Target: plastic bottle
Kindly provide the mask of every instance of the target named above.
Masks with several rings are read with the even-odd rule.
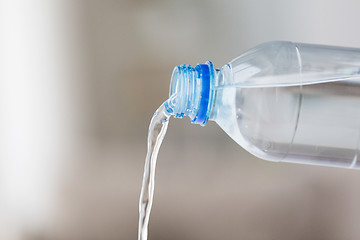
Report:
[[[234,140],[242,147],[252,154],[262,159],[279,162],[291,162],[351,168],[360,168],[359,152],[360,142],[360,49],[275,41],[260,45],[242,54],[220,69],[214,69],[212,63],[200,64],[193,68],[189,65],[183,65],[175,67],[171,80],[169,98],[165,104],[166,110],[176,118],[189,116],[193,124],[207,125],[208,120],[214,121]]]

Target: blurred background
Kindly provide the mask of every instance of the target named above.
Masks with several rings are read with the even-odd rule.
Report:
[[[272,40],[285,40],[360,48],[359,16],[360,2],[356,0],[307,0],[299,1],[277,0],[184,1],[100,0],[0,0],[0,240],[108,240],[137,238],[138,206],[146,148],[147,129],[152,114],[167,97],[170,78],[174,66],[185,63],[195,65],[211,59],[218,68],[255,45]],[[269,162],[257,159],[243,150],[212,122],[205,127],[195,126],[187,119],[172,119],[159,155],[153,209],[150,221],[149,240],[179,239],[315,239],[319,240],[360,239],[360,171]]]

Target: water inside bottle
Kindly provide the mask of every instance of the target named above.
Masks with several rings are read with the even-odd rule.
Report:
[[[148,232],[148,226],[149,220],[153,199],[155,179],[155,171],[158,152],[162,142],[167,130],[169,119],[171,115],[167,113],[167,112],[163,103],[157,110],[154,114],[152,118],[149,126],[147,143],[148,145],[146,158],[145,163],[143,179],[141,193],[139,203],[139,217],[138,236],[138,240],[147,240]]]
[[[268,160],[308,164],[350,168],[359,168],[360,164],[358,160],[360,145],[360,76],[356,77],[345,77],[334,80],[334,79],[294,84],[278,84],[243,86],[225,86],[217,89],[217,100],[222,103],[218,113],[219,117],[216,121],[236,142],[257,157]],[[289,75],[289,82],[295,82]],[[275,82],[271,77],[268,82]]]

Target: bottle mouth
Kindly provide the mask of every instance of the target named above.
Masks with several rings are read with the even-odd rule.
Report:
[[[165,104],[166,110],[176,118],[182,118],[185,116],[190,116],[191,122],[195,124],[206,125],[211,111],[213,96],[214,77],[215,75],[213,66],[211,62],[207,60],[206,64],[198,64],[194,69],[189,65],[184,65],[176,66],[172,74],[169,92],[169,98]]]

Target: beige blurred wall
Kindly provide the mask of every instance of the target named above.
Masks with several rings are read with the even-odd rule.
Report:
[[[170,76],[174,66],[185,63],[195,65],[211,59],[218,68],[249,48],[266,41],[280,40],[360,47],[360,34],[358,30],[360,1],[352,0],[287,1],[283,0],[265,1],[144,1],[94,0],[82,1],[2,0],[0,8],[2,39],[1,76],[0,129],[2,133],[0,193],[1,197],[0,232],[1,239],[16,240],[50,240],[135,239],[137,235],[138,202],[146,147],[147,126],[154,111],[167,97]],[[360,219],[360,171],[267,162],[253,157],[239,147],[214,124],[210,123],[203,128],[189,124],[189,119],[170,120],[169,130],[159,154],[154,204],[150,222],[150,239],[324,239],[359,239],[360,233],[357,223]]]

